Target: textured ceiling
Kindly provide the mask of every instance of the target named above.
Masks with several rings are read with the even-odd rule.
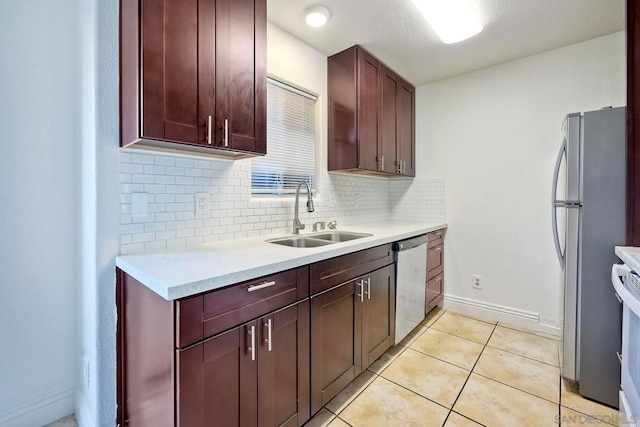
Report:
[[[355,44],[360,44],[416,86],[475,70],[623,30],[625,26],[625,0],[472,0],[485,28],[478,36],[456,44],[446,45],[442,43],[410,0],[267,0],[269,21],[326,55],[334,54]],[[304,23],[303,12],[311,4],[322,4],[331,11],[331,19],[323,28],[310,28]]]

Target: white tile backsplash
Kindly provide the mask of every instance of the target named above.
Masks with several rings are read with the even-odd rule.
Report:
[[[210,242],[290,232],[294,209],[293,197],[281,198],[251,197],[250,190],[251,159],[231,161],[208,159],[199,159],[163,154],[143,154],[121,151],[120,157],[121,209],[121,253],[126,254],[199,245]],[[337,220],[339,228],[350,225],[394,219],[405,220],[444,221],[444,179],[419,179],[398,181],[358,176],[324,173],[317,177],[317,191],[314,196],[315,212],[307,213],[305,207],[306,195],[301,193],[300,210],[301,220],[310,232],[313,222]],[[195,193],[206,193],[210,194],[209,211],[205,214],[195,214]],[[138,203],[147,199],[146,213]],[[132,212],[132,200],[136,205]]]

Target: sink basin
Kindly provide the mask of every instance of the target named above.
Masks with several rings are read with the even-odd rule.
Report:
[[[332,231],[309,236],[315,239],[319,239],[332,242],[341,242],[368,237],[372,236],[372,234],[341,231]]]
[[[304,248],[324,246],[333,243],[333,242],[305,237],[291,237],[289,238],[283,238],[279,239],[267,240],[268,243],[272,243],[286,246],[300,248]]]
[[[340,231],[331,231],[317,234],[313,234],[305,236],[297,236],[266,240],[266,242],[297,248],[307,248],[323,246],[336,243],[348,241],[371,236],[371,234]]]

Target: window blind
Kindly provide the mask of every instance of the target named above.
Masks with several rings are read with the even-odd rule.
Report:
[[[300,181],[304,180],[308,181],[312,188],[315,188],[315,162],[317,132],[315,108],[317,98],[313,95],[276,80],[269,78],[267,83],[267,152],[265,156],[253,159],[251,176],[252,186],[252,194],[276,196],[293,192]]]

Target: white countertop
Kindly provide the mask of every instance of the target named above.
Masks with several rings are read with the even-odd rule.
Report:
[[[187,248],[179,251],[148,253],[118,256],[116,260],[116,266],[167,300],[173,300],[220,288],[237,283],[342,255],[416,236],[447,227],[446,223],[435,224],[398,222],[386,222],[355,226],[349,226],[338,230],[372,234],[372,236],[313,248],[295,248],[264,242],[268,239],[291,236],[290,233],[206,244],[196,248]]]
[[[640,247],[633,247],[615,246],[615,254],[630,268],[637,273],[640,274]]]

